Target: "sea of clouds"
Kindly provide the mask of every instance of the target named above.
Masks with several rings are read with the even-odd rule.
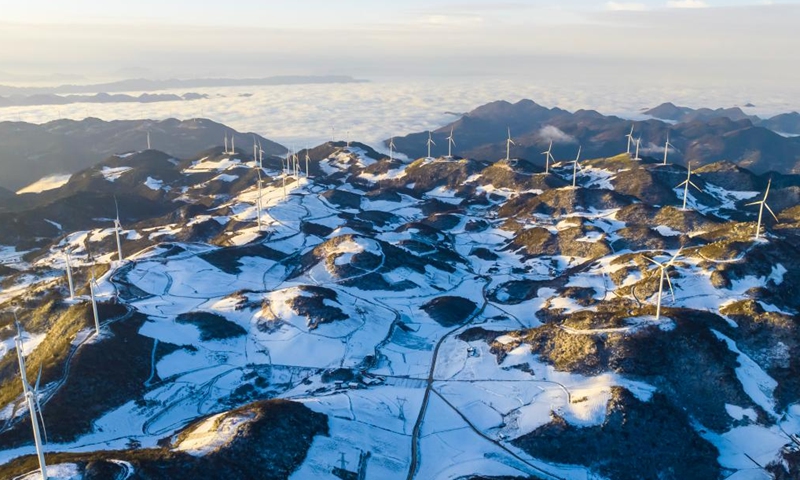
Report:
[[[41,123],[61,118],[82,119],[90,116],[108,120],[126,119],[209,118],[244,132],[255,132],[290,147],[302,148],[316,145],[331,139],[360,141],[385,150],[381,142],[389,137],[438,128],[455,120],[453,113],[465,112],[495,100],[517,101],[527,98],[548,107],[558,107],[569,110],[590,109],[631,119],[645,118],[641,111],[667,101],[691,107],[728,107],[752,102],[756,108],[745,108],[747,113],[765,116],[796,110],[800,88],[787,86],[775,91],[717,86],[684,86],[643,84],[639,86],[604,85],[578,81],[571,83],[532,79],[452,78],[442,77],[421,79],[371,79],[370,83],[191,89],[209,95],[208,99],[182,102],[105,104],[76,104],[56,106],[13,107],[0,109],[0,120]],[[166,91],[179,94],[184,91]]]

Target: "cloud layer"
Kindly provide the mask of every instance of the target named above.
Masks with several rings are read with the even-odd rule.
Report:
[[[753,102],[759,108],[747,109],[747,113],[768,115],[800,109],[800,87],[786,84],[774,89],[768,88],[753,89],[746,86],[719,86],[711,90],[704,85],[643,82],[639,84],[630,83],[623,88],[614,80],[586,84],[558,79],[548,82],[541,80],[534,84],[527,78],[500,80],[486,78],[438,79],[421,80],[380,79],[364,84],[319,85],[225,88],[200,90],[212,97],[205,100],[151,104],[77,104],[54,107],[16,107],[0,109],[0,120],[18,120],[39,123],[63,117],[77,119],[93,116],[107,120],[175,117],[183,119],[205,117],[224,123],[240,131],[252,131],[291,147],[301,148],[321,143],[332,138],[343,139],[349,130],[352,139],[378,146],[381,140],[411,132],[431,130],[451,122],[457,117],[445,112],[465,112],[488,102],[501,99],[517,101],[527,97],[550,108],[556,106],[573,111],[584,108],[631,118],[643,118],[638,112],[668,100],[691,107],[714,107],[738,105]],[[559,129],[547,128],[541,134],[551,136],[555,142],[570,140]],[[242,93],[252,93],[252,97],[241,97]]]

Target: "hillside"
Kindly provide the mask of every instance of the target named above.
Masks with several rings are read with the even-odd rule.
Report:
[[[58,120],[39,125],[20,122],[0,122],[0,147],[4,153],[0,158],[0,186],[12,191],[16,191],[42,178],[58,174],[74,173],[91,166],[112,155],[144,150],[147,146],[147,134],[150,134],[152,148],[163,151],[176,158],[190,157],[200,151],[222,145],[225,135],[234,136],[240,148],[252,148],[254,138],[259,141],[268,156],[285,154],[286,149],[278,144],[255,134],[238,132],[224,125],[205,119],[194,119],[181,121],[174,119],[159,121],[143,120],[106,122],[98,119],[88,118],[80,121],[68,120]]]
[[[46,458],[54,478],[247,478],[404,479],[408,478],[687,479],[747,478],[755,461],[783,479],[800,469],[794,435],[800,434],[800,346],[797,316],[800,311],[800,220],[797,177],[773,174],[769,202],[781,222],[765,216],[759,240],[755,239],[758,208],[745,205],[761,197],[769,178],[724,161],[695,170],[684,211],[684,166],[622,155],[586,157],[574,178],[573,164],[556,162],[548,174],[527,161],[421,158],[407,164],[389,159],[362,144],[326,143],[300,153],[297,174],[273,156],[260,165],[245,148],[230,154],[215,146],[178,159],[157,149],[110,156],[47,192],[19,196],[27,204],[0,215],[0,311],[16,306],[29,380],[41,373],[39,396],[49,441]],[[0,316],[0,478],[14,478],[36,470],[29,415],[22,402],[12,316]],[[534,105],[489,107],[480,117],[491,123],[517,107],[532,116],[553,114]],[[95,328],[88,284],[94,275],[100,329]],[[659,299],[660,271],[653,261],[666,263],[670,280]],[[69,299],[65,252],[69,251],[76,298]],[[121,229],[114,229],[117,201]],[[117,233],[124,259],[117,258]]]
[[[530,100],[523,100],[514,104],[503,101],[493,102],[473,110],[454,122],[431,132],[436,145],[432,151],[434,155],[444,155],[447,151],[447,139],[452,129],[457,145],[455,152],[459,156],[493,162],[506,157],[506,141],[509,127],[514,143],[510,152],[512,157],[523,159],[543,168],[545,159],[543,153],[553,141],[553,155],[558,160],[570,160],[574,158],[580,145],[585,158],[611,157],[627,150],[626,136],[634,126],[634,139],[641,137],[640,156],[663,158],[664,146],[669,135],[671,146],[669,160],[685,165],[689,162],[700,165],[727,160],[759,174],[771,171],[783,173],[800,173],[800,137],[784,137],[754,122],[748,116],[730,114],[684,115],[681,107],[661,107],[655,112],[668,117],[679,115],[684,121],[674,124],[658,120],[630,121],[589,110],[570,112],[557,108],[546,108]],[[419,132],[395,139],[398,150],[414,158],[425,155],[428,132]]]

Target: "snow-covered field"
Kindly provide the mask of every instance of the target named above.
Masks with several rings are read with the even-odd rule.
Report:
[[[263,188],[260,200],[255,186],[231,196],[211,214],[197,216],[186,225],[172,224],[125,231],[125,240],[170,238],[188,227],[206,222],[250,224],[227,233],[226,245],[239,246],[259,242],[286,255],[306,254],[304,268],[291,269],[289,263],[249,254],[235,258],[236,269],[222,268],[206,255],[225,249],[207,244],[173,242],[183,250],[172,256],[162,246],[139,252],[98,279],[97,296],[102,300],[114,298],[127,282],[139,289],[125,304],[148,317],[138,333],[153,340],[152,374],[142,401],[130,401],[98,418],[93,432],[69,444],[50,444],[48,450],[80,452],[124,448],[131,438],[148,447],[206,415],[174,448],[199,457],[227,445],[249,417],[224,415],[237,388],[260,378],[259,396],[292,399],[329,417],[330,435],[315,438],[306,459],[292,479],[335,478],[331,469],[343,457],[353,470],[363,452],[369,452],[368,479],[406,478],[412,469],[418,478],[458,478],[475,473],[490,476],[536,476],[582,480],[598,477],[584,467],[547,463],[514,446],[512,441],[550,422],[554,413],[578,428],[603,425],[613,387],[623,387],[646,403],[657,390],[655,386],[611,372],[591,376],[559,371],[531,352],[531,347],[507,332],[543,325],[534,313],[543,308],[570,313],[592,309],[550,287],[539,288],[533,298],[517,304],[501,302],[510,296],[498,288],[513,280],[544,281],[581,266],[587,259],[563,255],[528,257],[507,247],[513,234],[493,220],[480,232],[467,227],[471,220],[486,219],[497,204],[469,206],[448,233],[431,240],[418,227],[403,229],[399,225],[427,220],[422,201],[436,200],[454,206],[463,203],[455,190],[438,186],[416,199],[404,194],[391,201],[363,197],[359,209],[339,207],[319,194],[328,189],[301,175],[283,187],[281,180]],[[781,429],[800,429],[800,406],[795,405],[779,418],[773,393],[778,384],[729,338],[714,331],[740,361],[735,373],[747,395],[777,423],[769,427],[755,423],[718,434],[703,434],[719,449],[721,465],[738,472],[734,478],[757,478],[745,454],[764,464],[774,459],[787,440]],[[716,288],[697,257],[685,256],[675,267],[675,300],[670,306],[717,312],[732,300],[747,298],[750,288],[781,282],[787,268],[777,266],[769,277],[745,277],[727,289]],[[626,226],[611,210],[586,211],[556,219],[531,216],[527,227],[540,226],[555,235],[584,224],[598,228],[576,241],[590,244],[613,237]],[[626,295],[624,288],[643,279],[638,271],[617,286],[607,277],[631,264],[612,264],[624,254],[614,253],[571,273],[564,286],[595,289],[595,300]],[[71,248],[74,265],[89,265],[87,246],[113,234],[112,228],[69,233],[58,246],[35,262],[37,267],[63,269],[63,248]],[[430,249],[418,258],[432,257],[440,243],[448,241],[459,258],[414,269],[410,250],[406,259],[387,258],[387,246],[406,242]],[[465,319],[451,326],[440,322],[422,306],[445,295],[473,300],[477,308]],[[675,327],[671,319],[645,316],[626,319],[622,326],[608,329],[561,328],[568,335],[585,336],[631,333],[654,324],[665,332]],[[218,172],[214,181],[229,182],[238,178],[234,172],[255,166],[227,156],[197,160],[184,174]],[[190,311],[223,317],[238,334],[216,337],[177,317]],[[346,219],[369,209],[391,212],[398,220],[374,227],[372,237],[351,228]],[[323,172],[331,173],[375,162],[356,149],[339,153],[319,164]],[[512,347],[500,362],[486,340],[463,341],[458,335],[475,325],[499,334],[496,342]],[[0,299],[14,298],[31,285],[57,281],[56,273],[48,277],[30,277],[0,294]],[[611,188],[612,173],[590,168],[583,173],[595,188]],[[406,172],[400,168],[381,175],[361,175],[365,182],[404,181]],[[756,418],[755,410],[728,404],[725,409],[733,419]],[[33,451],[30,446],[0,452],[0,463]],[[310,222],[334,230],[327,236],[306,233],[302,225]],[[156,361],[158,343],[168,343],[182,347]],[[101,171],[110,182],[131,170],[131,166]],[[343,369],[357,374],[351,379],[332,381],[326,376]],[[666,238],[683,234],[663,225],[653,229]],[[27,337],[24,348],[34,350],[44,336]],[[71,478],[71,465],[58,465],[58,478]],[[148,178],[146,185],[152,189],[166,188],[160,180]],[[745,194],[719,190],[716,196],[746,198]],[[471,254],[481,248],[497,257],[490,260]],[[370,289],[376,279],[396,288]],[[8,339],[0,344],[0,357],[12,348]],[[261,225],[256,225],[258,201],[263,205]],[[358,193],[352,185],[343,184],[340,191]],[[5,248],[1,257],[12,258],[15,252]],[[649,255],[674,254],[678,251],[645,252]],[[500,302],[493,302],[486,293],[495,291]],[[270,172],[276,178],[287,179],[283,172]]]

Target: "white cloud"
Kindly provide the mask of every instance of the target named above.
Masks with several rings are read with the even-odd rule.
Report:
[[[644,4],[640,3],[630,2],[620,2],[610,1],[606,3],[606,9],[613,11],[643,11],[648,9]]]
[[[546,141],[551,141],[555,144],[571,144],[577,142],[576,138],[564,132],[558,128],[554,126],[549,125],[542,128],[539,132],[539,136]]]
[[[707,8],[708,4],[702,0],[672,0],[667,3],[668,7],[673,8]]]

